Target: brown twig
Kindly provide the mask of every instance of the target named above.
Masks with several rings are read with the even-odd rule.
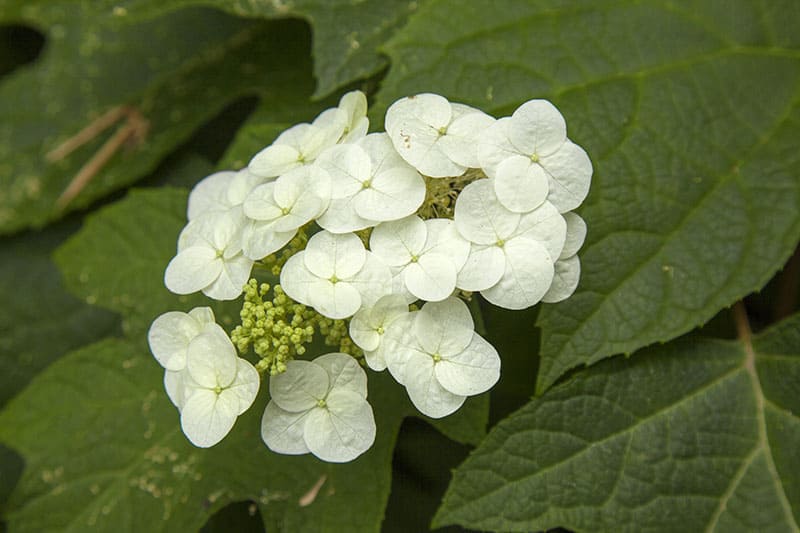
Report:
[[[77,149],[88,142],[126,116],[128,112],[127,106],[118,106],[111,109],[93,121],[83,129],[46,154],[46,159],[51,162],[56,162],[64,158]]]
[[[110,110],[91,123],[85,128],[50,152],[46,156],[49,161],[59,161],[84,144],[90,141],[124,117],[126,121],[100,148],[80,169],[56,201],[57,209],[62,210],[81,192],[94,176],[98,174],[117,152],[122,147],[127,144],[135,146],[143,142],[150,124],[137,109],[127,106],[119,106]]]

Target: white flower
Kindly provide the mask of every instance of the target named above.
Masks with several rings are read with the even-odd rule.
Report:
[[[398,382],[405,386],[412,402],[423,414],[435,418],[446,416],[457,410],[468,396],[486,392],[498,381],[500,372],[500,360],[496,350],[490,344],[474,331],[474,325],[466,305],[459,299],[452,297],[440,302],[426,303],[420,311],[400,316],[392,324],[383,341],[387,345],[384,354],[389,371]]]
[[[360,239],[352,233],[334,234],[323,230],[310,238],[305,250],[293,255],[285,264],[281,273],[281,285],[288,296],[296,301],[313,307],[324,316],[335,319],[343,319],[351,316],[363,306],[371,306],[391,289],[391,274],[388,267],[370,252],[366,251]]]
[[[382,223],[373,230],[370,240],[370,249],[385,263],[393,267],[401,267],[405,284],[410,293],[418,298],[430,301],[440,301],[450,296],[456,287],[457,275],[467,259],[470,248],[469,243],[460,236],[452,220],[443,219],[432,219],[424,221],[415,214],[397,221]]]
[[[305,166],[290,171],[275,180],[258,186],[248,195],[243,204],[244,214],[249,219],[243,229],[242,245],[244,255],[254,260],[258,260],[271,254],[280,249],[294,237],[300,227],[319,216],[327,207],[330,200],[331,190],[330,177],[326,171],[316,166]]]
[[[386,130],[399,154],[408,162],[423,174],[432,177],[448,177],[462,175],[467,168],[475,168],[478,164],[475,147],[480,134],[494,122],[493,118],[480,111],[461,104],[452,104],[443,96],[427,93],[399,99],[387,111],[385,121]]]
[[[270,400],[262,419],[262,437],[266,445],[275,452],[296,455],[310,452],[322,460],[332,462],[347,462],[353,460],[371,447],[375,440],[376,428],[372,409],[367,400],[367,383],[366,374],[352,357],[342,353],[330,353],[311,361],[296,360],[288,362],[286,371],[270,378]]]
[[[180,234],[178,242],[178,253],[167,266],[164,279],[167,288],[177,294],[188,294],[201,290],[205,295],[218,300],[230,300],[238,297],[249,277],[254,262],[241,254],[241,235],[244,219],[240,207],[226,211],[210,212],[189,222]]]
[[[265,179],[254,175],[245,168],[237,172],[231,171],[224,171],[215,173],[203,179],[193,187],[188,200],[187,216],[190,221],[207,213],[219,211],[227,211],[232,208],[242,205],[248,193]]]
[[[216,324],[208,326],[191,340],[187,349],[186,368],[181,371],[166,371],[165,376],[165,387],[171,400],[180,409],[182,431],[195,446],[206,448],[214,445],[223,439],[232,428],[237,417],[246,411],[252,404],[258,392],[260,381],[258,373],[250,363],[236,356],[235,348],[223,329]]]
[[[478,145],[478,156],[481,167],[488,176],[496,178],[494,183],[497,196],[505,207],[516,212],[527,212],[539,206],[546,198],[562,213],[578,207],[588,194],[592,170],[591,161],[584,150],[567,139],[565,121],[557,109],[547,100],[532,100],[523,104],[509,117],[500,119],[484,132]]]
[[[319,126],[329,122],[341,122],[344,126],[342,134],[338,142],[341,143],[350,143],[355,142],[366,135],[369,127],[369,121],[366,116],[367,110],[367,99],[363,92],[359,91],[351,91],[342,96],[339,102],[338,107],[324,112],[315,120],[314,124]]]
[[[336,144],[347,127],[349,118],[343,109],[333,108],[326,111],[319,115],[312,124],[303,123],[296,125],[281,133],[273,143],[256,154],[251,160],[248,167],[253,174],[266,178],[279,176],[295,168],[312,163],[324,149]]]
[[[208,307],[196,307],[187,313],[173,311],[162,314],[154,320],[148,332],[148,341],[152,353],[161,366],[168,370],[175,371],[185,369],[188,348],[191,341],[204,330],[208,324],[215,324],[214,312]]]
[[[349,329],[350,336],[354,343],[364,351],[366,362],[374,371],[382,371],[387,367],[384,355],[385,345],[382,340],[387,331],[396,319],[408,313],[408,304],[403,296],[396,294],[391,294],[382,297],[372,306],[368,308],[363,308],[355,314],[350,322]]]
[[[367,135],[353,144],[338,145],[328,149],[320,155],[315,164],[323,168],[330,174],[332,183],[332,200],[328,209],[318,221],[320,226],[334,233],[341,233],[360,230],[375,225],[379,222],[402,218],[415,212],[423,202],[426,192],[425,184],[419,173],[399,156],[385,133]]]
[[[459,274],[457,286],[463,290],[478,291],[491,303],[509,309],[522,309],[538,303],[550,287],[554,274],[554,263],[563,249],[566,233],[566,222],[551,203],[546,202],[534,210],[523,215],[509,211],[500,204],[494,192],[491,180],[482,179],[469,184],[458,197],[455,208],[455,224],[461,235],[472,243],[469,256]]]

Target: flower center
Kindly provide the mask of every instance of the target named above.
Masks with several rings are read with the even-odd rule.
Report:
[[[538,163],[540,159],[538,154],[534,153],[530,156],[531,161],[535,163]]]
[[[409,262],[414,263],[418,262],[419,258],[419,256],[417,255],[412,255]]]
[[[362,182],[362,188],[365,189],[370,188],[371,186],[371,179],[369,179]]]
[[[329,281],[334,284],[338,283],[340,280],[335,274],[329,278]]]
[[[442,126],[444,127],[440,127],[437,131],[439,135],[440,136],[444,136],[447,132],[447,126]]]
[[[327,404],[326,403],[325,399],[319,399],[317,402],[317,406],[321,408],[325,408]]]
[[[498,239],[495,244],[499,247],[502,248],[504,245],[506,241],[503,239]]]
[[[383,335],[385,332],[385,330],[383,326],[379,326],[375,331],[380,335]]]
[[[437,353],[436,353],[431,356],[435,364],[441,361],[441,355]]]

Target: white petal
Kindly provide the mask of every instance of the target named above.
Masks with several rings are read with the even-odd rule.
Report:
[[[482,133],[495,122],[494,118],[478,110],[469,108],[472,111],[462,110],[468,106],[462,106],[458,104],[452,104],[454,111],[459,105],[460,111],[447,128],[447,133],[439,140],[443,150],[453,162],[468,168],[478,168],[480,165],[478,160],[476,146]]]
[[[323,279],[329,279],[335,276],[339,279],[348,279],[357,273],[363,266],[366,259],[366,252],[362,241],[354,233],[336,234],[326,231],[321,231],[311,237],[306,247],[305,262],[306,267],[314,274]]]
[[[476,333],[467,347],[461,352],[451,357],[444,358],[436,364],[434,369],[437,380],[446,389],[455,394],[469,396],[487,391],[498,381],[500,374],[500,358],[495,348],[482,337]]]
[[[413,262],[406,266],[404,272],[404,279],[407,289],[417,298],[429,301],[440,301],[451,295],[455,289],[457,276],[457,271],[452,261],[445,255],[434,253],[427,253],[419,257],[418,262]]]
[[[247,217],[254,220],[267,221],[273,221],[282,215],[281,207],[277,204],[274,198],[274,192],[276,183],[274,181],[260,185],[251,191],[245,199],[243,203],[243,211]]]
[[[498,165],[494,182],[494,188],[498,199],[505,208],[517,213],[525,213],[534,209],[543,203],[548,195],[549,187],[548,175],[542,167],[523,156],[512,156]]]
[[[497,120],[480,135],[477,147],[478,159],[480,166],[489,177],[495,177],[497,166],[503,161],[515,155],[525,155],[529,157],[531,154],[523,154],[513,146],[509,138],[508,131],[511,124],[511,117],[505,117]]]
[[[332,199],[346,198],[354,195],[362,189],[364,181],[370,179],[372,163],[368,154],[359,146],[355,144],[344,144],[331,147],[324,151],[316,161],[316,165],[326,170],[331,177],[331,195]]]
[[[506,257],[506,268],[503,276],[498,283],[481,293],[489,302],[503,308],[515,310],[527,308],[539,302],[550,286],[554,273],[553,264],[549,253],[541,243],[524,238],[516,238],[506,243],[504,250]]]
[[[566,259],[576,254],[584,244],[587,232],[587,227],[585,222],[580,216],[573,212],[568,212],[563,214],[566,224],[566,237],[564,246],[559,257],[561,259]]]
[[[556,206],[561,213],[570,211],[578,207],[586,197],[590,186],[592,171],[592,163],[585,151],[574,143],[567,141],[557,152],[541,159],[540,163],[549,174],[549,191],[548,200]]]
[[[421,176],[412,167],[405,166],[388,169],[375,177],[371,182],[369,187],[363,189],[356,195],[354,206],[359,215],[367,219],[378,221],[397,220],[412,214],[417,210],[424,200],[426,192],[425,184]]]
[[[374,350],[364,350],[364,356],[368,367],[376,372],[380,372],[388,368],[383,353],[384,351],[382,346],[378,346],[378,348]]]
[[[183,378],[185,371],[175,371],[165,370],[164,381],[165,390],[170,401],[180,410],[181,410],[185,401],[185,392]]]
[[[372,176],[377,176],[390,169],[398,167],[412,168],[396,151],[388,134],[384,132],[379,133],[372,133],[361,139],[356,143],[366,151],[370,158],[372,163]]]
[[[518,237],[534,240],[543,244],[554,261],[558,258],[563,249],[567,230],[566,222],[564,218],[550,202],[546,202],[532,212],[522,215],[520,222],[513,235],[509,238],[508,242]]]
[[[353,125],[358,123],[367,114],[367,100],[365,94],[359,90],[355,90],[347,93],[342,96],[339,101],[338,108],[344,112],[347,118],[348,125],[352,128]]]
[[[304,257],[306,252],[302,251],[290,257],[282,268],[280,276],[280,284],[287,295],[294,300],[305,305],[310,305],[308,292],[310,286],[317,282],[320,278],[311,273],[305,265]]]
[[[188,313],[191,317],[198,321],[199,324],[204,325],[210,323],[215,323],[215,317],[213,311],[210,307],[196,307],[191,310]]]
[[[296,147],[284,144],[274,144],[257,153],[251,160],[248,166],[249,171],[258,176],[266,178],[280,176],[288,171],[301,165],[300,159],[301,154]]]
[[[516,228],[519,222],[520,215],[512,212],[505,208],[498,200],[491,180],[482,179],[469,184],[459,195],[456,201],[454,219],[457,229],[464,238],[476,244],[494,244],[498,241],[506,239]]]
[[[413,325],[418,311],[403,314],[387,326],[381,344],[384,360],[391,374],[398,383],[404,384],[405,370],[409,360],[416,354],[428,357],[421,349],[413,331]]]
[[[216,324],[210,324],[190,342],[187,353],[187,370],[192,379],[201,386],[210,389],[218,387],[224,388],[229,386],[236,376],[238,358],[234,347],[230,339],[222,328]]]
[[[231,394],[236,396],[239,406],[237,415],[243,414],[253,403],[257,395],[260,384],[260,376],[254,366],[244,359],[237,357],[237,372],[233,382],[221,394]]]
[[[440,302],[430,302],[425,304],[415,318],[413,326],[413,332],[420,345],[428,354],[449,357],[461,352],[470,344],[474,331],[474,323],[470,313],[465,303],[456,297],[452,297]]]
[[[435,253],[439,255],[443,255],[449,258],[457,270],[461,269],[466,261],[470,251],[470,243],[461,236],[452,220],[440,218],[426,220],[427,236],[426,242],[423,248],[422,256],[431,253]]]
[[[154,320],[148,332],[148,341],[151,351],[161,366],[166,369],[175,371],[182,370],[186,365],[186,353],[191,340],[201,332],[202,325],[198,320],[186,313],[175,311],[162,314]]]
[[[207,287],[219,276],[223,266],[223,261],[212,248],[205,246],[192,246],[181,251],[171,260],[166,269],[164,281],[167,288],[172,292],[178,294],[189,294]]]
[[[237,172],[230,171],[222,171],[209,175],[194,186],[189,196],[187,214],[188,220],[191,220],[203,214],[214,211],[223,211],[228,209],[231,205],[227,199],[227,190]]]
[[[243,291],[244,286],[249,279],[254,261],[242,255],[238,255],[222,262],[222,270],[218,278],[211,284],[203,289],[203,293],[210,298],[218,300],[232,300],[237,298]]]
[[[392,275],[389,267],[380,260],[376,255],[371,252],[366,252],[366,260],[361,270],[354,276],[348,279],[347,282],[357,289],[361,296],[361,304],[368,307],[373,305],[382,297],[392,292]]]
[[[320,314],[333,319],[342,319],[350,317],[358,311],[362,304],[361,295],[357,288],[347,281],[340,281],[333,283],[326,279],[319,279],[309,286],[308,293],[309,302]]]
[[[377,349],[380,344],[381,336],[377,328],[373,326],[370,320],[370,308],[362,308],[352,318],[349,325],[349,334],[354,343],[364,351],[373,351]]]
[[[467,396],[457,395],[452,393],[443,387],[435,377],[433,360],[428,356],[416,356],[406,365],[405,374],[405,385],[411,401],[420,412],[432,418],[440,418],[451,414],[460,408]]]
[[[296,413],[291,413],[280,408],[274,401],[270,401],[267,406],[262,417],[261,426],[261,433],[262,439],[270,450],[277,453],[292,455],[304,454],[309,452],[303,437],[304,430],[309,410]]]
[[[492,245],[486,246],[473,244],[466,262],[459,272],[456,284],[458,288],[468,291],[482,291],[496,284],[504,274],[506,261],[504,253],[500,247]]]
[[[365,219],[358,214],[355,207],[355,200],[357,196],[349,197],[331,200],[326,211],[316,220],[317,224],[324,229],[336,234],[347,233],[357,231],[376,225],[377,222]]]
[[[421,253],[424,247],[427,237],[427,229],[423,220],[415,214],[396,221],[384,222],[375,227],[370,238],[370,250],[378,256],[385,263],[390,266],[403,266],[410,262],[412,257]]]
[[[447,126],[452,118],[452,108],[447,99],[442,96],[430,93],[423,93],[399,99],[389,107],[386,113],[385,123],[386,131],[390,134],[404,123],[408,121],[415,121],[426,124],[435,129]]]
[[[242,204],[250,193],[259,185],[265,181],[265,178],[259,177],[252,173],[245,167],[237,172],[231,181],[226,192],[226,198],[228,203],[233,206]]]
[[[211,390],[199,389],[187,399],[181,411],[181,426],[184,433],[195,446],[206,448],[214,445],[221,441],[231,430],[237,417],[238,402],[236,396],[217,394]]]
[[[318,116],[314,121],[312,125],[313,135],[308,135],[304,140],[304,146],[305,162],[312,162],[322,151],[338,142],[347,127],[348,118],[345,112],[337,108],[333,108],[325,111]]]
[[[572,295],[575,291],[578,285],[580,277],[580,262],[577,254],[565,259],[559,260],[554,264],[555,272],[552,284],[546,294],[542,297],[542,301],[548,303],[555,303],[564,300]]]
[[[327,408],[315,408],[310,412],[305,426],[304,439],[311,453],[324,461],[341,463],[351,461],[369,449],[375,441],[376,427],[371,406],[364,398],[355,393],[345,390],[333,390],[327,399]]]
[[[560,112],[548,100],[531,100],[521,105],[513,114],[508,131],[509,138],[516,148],[523,154],[545,156],[551,154],[560,148],[566,139],[566,124]]]
[[[269,387],[270,397],[280,408],[289,412],[301,412],[315,407],[318,401],[324,399],[329,389],[329,377],[325,369],[311,362],[303,360],[293,360],[286,363],[288,368],[284,372],[270,377]]]
[[[252,221],[244,227],[242,238],[243,248],[243,254],[247,257],[253,260],[260,260],[274,253],[284,247],[287,243],[291,241],[297,233],[297,230],[282,232],[275,232],[273,222]]]
[[[338,390],[347,390],[357,393],[363,398],[367,398],[367,378],[366,374],[356,360],[352,356],[342,353],[334,352],[316,358],[312,362],[321,367],[328,373],[329,379],[329,391]]]

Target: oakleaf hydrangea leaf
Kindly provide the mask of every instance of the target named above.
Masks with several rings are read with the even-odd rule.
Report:
[[[293,95],[287,99],[308,98],[312,90],[290,85],[299,72],[310,70],[307,43],[308,35],[301,23],[284,21],[271,23],[247,21],[210,9],[192,8],[149,19],[141,19],[85,2],[62,2],[45,3],[19,2],[0,11],[0,19],[44,27],[49,41],[41,57],[32,65],[11,74],[0,85],[0,183],[4,192],[0,197],[0,232],[7,233],[29,226],[40,226],[63,214],[56,202],[83,166],[89,162],[106,142],[132,124],[127,117],[134,115],[149,125],[133,129],[140,137],[120,146],[65,209],[78,208],[151,172],[161,159],[228,104],[246,95]],[[85,128],[120,106],[127,106],[116,122],[68,155],[49,161],[46,155]]]
[[[617,358],[576,373],[570,381],[551,389],[496,426],[468,460],[458,468],[434,523],[441,525],[455,522],[470,528],[510,531],[546,530],[560,526],[572,530],[610,531],[647,530],[658,531],[799,531],[800,517],[800,456],[796,453],[800,435],[800,315],[796,315],[751,340],[726,341],[696,338],[637,353],[632,359]]]
[[[482,1],[466,3],[446,0],[424,4],[385,47],[392,64],[372,111],[377,117],[392,101],[423,88],[501,115],[533,97],[554,101],[567,120],[568,136],[587,151],[595,171],[589,196],[579,213],[590,229],[580,258],[582,278],[575,294],[563,303],[545,306],[537,320],[543,334],[538,391],[543,391],[568,369],[680,335],[707,321],[720,309],[764,285],[793,250],[800,237],[800,159],[795,148],[800,129],[800,42],[796,30],[800,15],[790,2],[766,5],[740,1],[721,4],[712,2],[632,3],[566,8],[562,2]]]

